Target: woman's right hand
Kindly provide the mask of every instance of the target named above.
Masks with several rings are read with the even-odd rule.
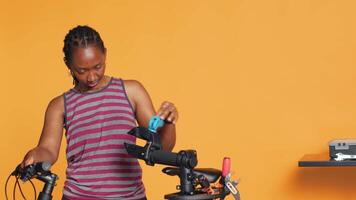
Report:
[[[33,149],[28,152],[27,153],[24,157],[23,162],[22,160],[21,167],[23,168],[27,166],[35,163],[37,159],[36,158],[37,156],[35,155],[39,153],[36,152],[40,150],[37,147]]]

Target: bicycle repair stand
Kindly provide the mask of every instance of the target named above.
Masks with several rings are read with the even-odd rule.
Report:
[[[165,195],[164,198],[170,200],[211,200],[219,198],[222,199],[232,191],[235,199],[239,199],[239,194],[236,188],[237,182],[230,181],[230,176],[223,177],[221,171],[216,169],[208,168],[193,169],[198,163],[196,150],[183,150],[178,153],[170,152],[162,150],[162,146],[160,140],[159,135],[143,127],[136,127],[129,131],[128,134],[147,141],[146,145],[143,147],[133,144],[124,143],[128,153],[136,158],[144,160],[147,165],[161,164],[176,167],[167,167],[162,170],[165,174],[173,176],[177,175],[180,180],[180,184],[177,188],[180,192]],[[220,177],[220,187],[211,187],[211,184],[216,182]]]

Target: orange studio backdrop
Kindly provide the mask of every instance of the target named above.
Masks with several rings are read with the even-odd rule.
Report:
[[[137,0],[73,1],[63,1],[57,2],[40,0],[26,1],[9,1],[1,0],[0,21],[1,98],[0,185],[4,188],[6,178],[21,160],[27,151],[37,145],[43,123],[44,114],[48,101],[72,87],[72,80],[63,62],[62,46],[64,37],[69,29],[79,24],[92,26],[100,32],[108,49],[107,74],[126,79],[136,79],[143,83],[153,99],[156,109],[164,99],[174,102],[179,110],[180,119],[177,124],[177,143],[174,151],[185,149],[197,149],[200,167],[220,168],[223,157],[231,156],[234,178],[241,178],[239,189],[243,200],[315,200],[356,199],[356,168],[297,168],[297,162],[304,154],[327,152],[327,142],[336,138],[356,138],[356,1],[296,0],[229,0],[219,1],[205,0],[141,1]],[[164,194],[174,192],[179,179],[161,174],[162,165],[148,166],[141,162],[144,172],[144,181],[149,199],[163,199]],[[60,199],[65,175],[65,140],[63,140],[59,159],[52,169],[60,178],[54,192],[54,199]],[[27,183],[23,184],[27,198],[33,197],[31,185]],[[36,181],[37,190],[42,189],[42,183]],[[13,178],[8,188],[11,195],[13,184]]]

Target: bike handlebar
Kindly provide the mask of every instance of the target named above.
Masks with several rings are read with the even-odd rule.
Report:
[[[180,151],[179,153],[169,152],[161,150],[151,151],[149,158],[150,162],[160,164],[172,166],[183,167],[191,169],[195,167],[197,164],[197,158],[196,151],[192,150],[190,150]]]

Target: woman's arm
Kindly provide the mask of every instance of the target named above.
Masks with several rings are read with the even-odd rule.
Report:
[[[148,124],[153,115],[156,115],[151,99],[142,84],[137,81],[133,80],[126,80],[124,82],[127,94],[130,101],[134,109],[139,126],[148,127]],[[161,128],[158,132],[160,136],[162,144],[164,150],[170,151],[174,148],[176,139],[176,133],[175,124],[178,119],[178,113],[173,103],[167,102],[163,102],[159,110],[158,109],[157,115],[167,122],[165,126]]]
[[[22,163],[22,166],[26,166],[37,162],[41,162],[45,161],[51,164],[55,163],[58,157],[59,152],[63,133],[64,113],[64,99],[63,94],[53,99],[49,104],[46,111],[45,116],[44,124],[39,142],[37,146],[31,150],[26,154]]]

